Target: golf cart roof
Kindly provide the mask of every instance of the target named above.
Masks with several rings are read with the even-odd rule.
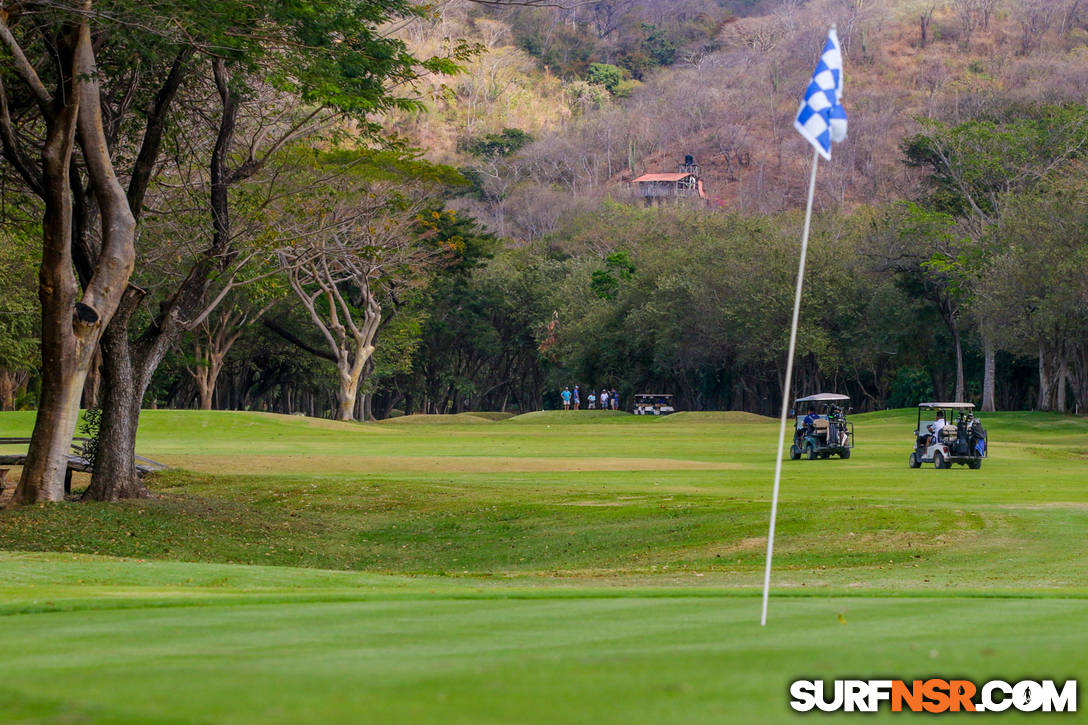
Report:
[[[975,405],[969,402],[927,402],[918,404],[918,408],[942,408],[965,409],[973,409]]]
[[[840,401],[848,401],[850,400],[849,396],[832,393],[821,393],[802,398],[798,398],[795,403],[813,402]]]

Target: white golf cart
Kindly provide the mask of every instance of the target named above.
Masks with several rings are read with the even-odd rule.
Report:
[[[672,402],[673,396],[669,394],[639,394],[634,396],[634,402],[633,413],[637,415],[666,415],[675,412]]]
[[[980,421],[974,417],[974,403],[929,402],[918,404],[918,417],[915,432],[915,448],[909,456],[909,468],[919,468],[924,463],[933,463],[936,469],[948,469],[954,463],[968,466],[972,469],[979,469],[987,456],[988,440]],[[949,417],[955,416],[954,420],[945,418],[946,412]]]
[[[820,393],[795,400],[794,408],[795,426],[793,441],[790,448],[790,460],[798,460],[804,455],[810,460],[838,455],[841,459],[849,459],[854,445],[853,425],[846,420],[844,410],[851,399],[847,396],[831,393]],[[815,416],[808,426],[804,422],[809,410],[813,411]]]

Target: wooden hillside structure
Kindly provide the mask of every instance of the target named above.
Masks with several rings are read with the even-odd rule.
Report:
[[[707,197],[702,180],[699,175],[699,167],[695,164],[693,156],[687,154],[683,163],[679,164],[676,172],[656,173],[648,173],[633,179],[630,183],[634,195],[642,199],[646,206],[685,199],[695,199],[707,202]]]

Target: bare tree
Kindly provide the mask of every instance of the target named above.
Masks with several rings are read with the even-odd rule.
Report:
[[[1019,54],[1026,56],[1042,44],[1043,38],[1050,29],[1059,11],[1050,1],[1028,0],[1019,5],[1017,12],[1017,23],[1020,29],[1020,43]]]
[[[238,304],[222,305],[196,326],[192,340],[193,356],[192,363],[185,366],[196,386],[201,410],[211,410],[216,384],[227,355],[245,330],[259,321],[273,305],[274,301],[255,309],[248,309]]]
[[[603,39],[612,35],[620,26],[624,18],[634,5],[634,0],[601,0],[592,4],[595,29],[599,39]]]
[[[929,37],[929,32],[936,6],[933,2],[932,4],[925,6],[919,16],[920,40],[920,47],[924,49],[926,47]]]
[[[291,241],[277,252],[280,265],[292,289],[325,340],[334,359],[338,375],[337,420],[353,421],[359,387],[366,367],[375,350],[375,337],[382,322],[383,308],[393,302],[397,287],[404,284],[441,253],[420,243],[417,226],[420,203],[407,201],[401,192],[375,186],[364,187],[360,193],[348,193],[344,186],[358,183],[345,179],[342,186],[325,199],[329,206],[315,216],[316,209],[303,206],[289,209],[280,223],[281,231]]]

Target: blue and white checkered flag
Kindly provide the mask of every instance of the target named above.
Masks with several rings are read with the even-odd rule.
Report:
[[[841,103],[843,83],[843,63],[839,41],[834,26],[829,32],[827,41],[804,97],[794,124],[796,129],[812,144],[824,159],[831,160],[831,143],[845,140],[847,128],[847,115]]]

